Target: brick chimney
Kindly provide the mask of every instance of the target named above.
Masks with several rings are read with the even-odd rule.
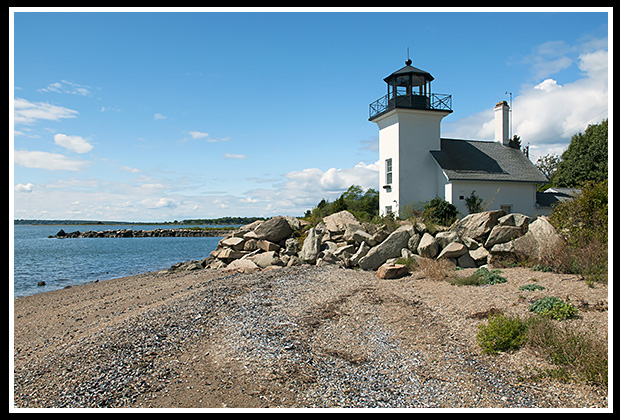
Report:
[[[509,132],[509,107],[506,101],[502,101],[497,103],[494,110],[495,114],[495,141],[503,144],[504,146],[508,146],[510,141]]]

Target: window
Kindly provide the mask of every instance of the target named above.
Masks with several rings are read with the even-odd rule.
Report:
[[[507,214],[513,213],[512,212],[512,204],[504,204],[500,205],[500,210],[502,210]]]
[[[385,215],[387,216],[391,214],[392,214],[392,206],[386,206],[385,209]]]
[[[386,173],[386,184],[390,185],[391,183],[392,185],[392,158],[388,158],[390,159],[386,159],[385,163]]]

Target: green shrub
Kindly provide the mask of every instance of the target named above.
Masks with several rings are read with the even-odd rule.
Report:
[[[417,267],[418,269],[418,265],[414,257],[410,257],[406,258],[402,257],[400,257],[394,262],[397,264],[402,264],[406,266],[409,272],[413,272]]]
[[[435,197],[428,202],[424,204],[423,218],[431,222],[440,224],[444,226],[449,226],[456,221],[458,211],[454,205],[439,197]]]
[[[488,321],[488,325],[483,324],[479,326],[479,330],[477,336],[478,343],[485,353],[492,354],[496,354],[501,351],[515,350],[522,346],[526,339],[526,333],[527,329],[526,324],[517,317],[509,317],[500,312],[500,313],[491,316]]]
[[[573,199],[562,202],[554,207],[553,211],[549,218],[550,222],[566,240],[568,246],[565,265],[569,272],[582,275],[588,282],[606,281],[608,268],[608,181],[604,180],[599,182],[589,182],[585,184],[578,195]]]
[[[527,322],[527,345],[547,358],[558,367],[555,371],[549,373],[556,374],[562,371],[564,379],[568,379],[571,373],[576,374],[577,378],[588,382],[608,386],[608,347],[606,341],[599,338],[591,331],[564,323],[559,323],[547,317],[532,317]]]
[[[467,277],[460,277],[454,278],[451,282],[451,284],[460,286],[467,285],[491,285],[503,283],[507,282],[506,278],[500,275],[501,271],[497,269],[491,270],[490,271],[485,267],[480,267],[471,275]]]
[[[578,310],[569,302],[565,302],[561,299],[553,296],[549,296],[536,300],[529,308],[529,310],[543,316],[549,316],[554,319],[559,320],[563,320],[573,318],[577,316]]]
[[[524,285],[519,287],[519,290],[524,291],[528,291],[545,290],[545,287],[542,286],[537,284],[527,284],[529,285]]]

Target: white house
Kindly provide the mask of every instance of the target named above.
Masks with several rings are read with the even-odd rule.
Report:
[[[462,215],[469,214],[464,200],[473,192],[483,200],[483,208],[487,210],[502,209],[508,213],[515,212],[531,215],[547,213],[536,205],[536,186],[548,180],[520,150],[509,145],[509,108],[504,100],[495,106],[495,141],[481,141],[441,138],[441,120],[452,112],[451,95],[433,93],[431,89],[432,75],[411,65],[411,60],[406,60],[405,66],[383,79],[387,84],[387,94],[370,104],[369,120],[377,124],[379,128],[380,186],[380,213],[384,215],[391,212],[397,215],[404,206],[413,205],[416,209],[423,203],[437,196],[453,204]]]

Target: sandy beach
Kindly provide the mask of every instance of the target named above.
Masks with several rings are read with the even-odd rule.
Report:
[[[551,295],[570,299],[579,309],[579,318],[563,322],[587,328],[606,340],[608,325],[608,288],[604,283],[590,287],[576,276],[540,272],[522,268],[501,269],[508,282],[489,286],[457,286],[427,278],[418,272],[397,280],[379,280],[373,272],[306,265],[247,274],[231,274],[216,270],[143,274],[14,299],[14,407],[205,407],[405,407],[409,408],[514,407],[608,407],[607,388],[573,381],[565,382],[539,374],[552,365],[527,348],[494,356],[483,354],[476,342],[477,326],[487,321],[474,315],[495,307],[508,314],[526,317],[532,300]],[[540,291],[521,291],[517,288],[534,280],[547,289]],[[472,269],[458,272],[465,277]]]

